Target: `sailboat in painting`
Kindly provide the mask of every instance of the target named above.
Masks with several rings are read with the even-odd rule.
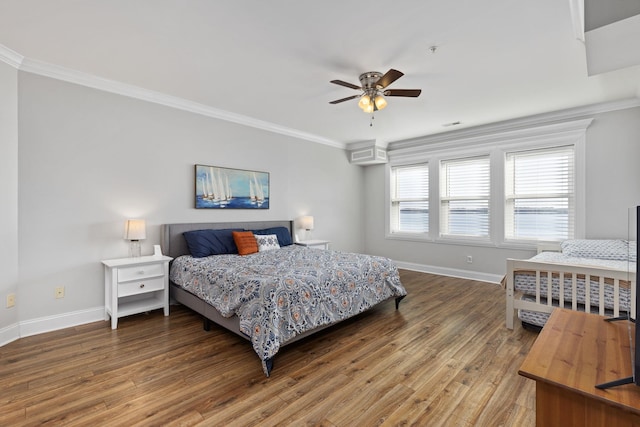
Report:
[[[233,197],[230,185],[229,186],[229,181],[228,176],[229,175],[225,174],[225,192],[227,200],[230,201],[234,198]]]
[[[226,207],[232,199],[232,195],[227,174],[222,172],[218,168],[217,172],[213,167],[209,167],[208,173],[206,171],[203,178],[201,178],[202,196],[202,200],[208,201],[217,206]]]
[[[255,173],[252,173],[250,180],[250,195],[251,203],[260,206],[264,203],[265,198],[263,189]]]
[[[207,178],[205,174],[205,177],[200,179],[202,191],[202,200],[210,200],[211,195],[207,186]]]

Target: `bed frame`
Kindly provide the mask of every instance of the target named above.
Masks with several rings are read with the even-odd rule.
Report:
[[[176,257],[189,254],[189,250],[183,235],[184,232],[197,230],[208,229],[240,228],[254,230],[275,227],[286,227],[292,236],[293,242],[294,223],[290,220],[276,221],[231,222],[215,223],[189,223],[165,224],[161,226],[161,241],[162,253],[175,259]],[[203,316],[203,328],[208,331],[212,322],[223,327],[247,340],[251,338],[240,331],[239,319],[236,315],[229,318],[224,317],[212,306],[169,280],[170,296],[172,300],[186,306]],[[334,323],[301,333],[280,346],[283,347],[336,324]],[[273,366],[273,360],[266,360],[268,374]],[[399,302],[405,297],[397,297],[396,302],[396,310],[399,306]]]
[[[564,295],[563,286],[560,286],[560,294],[559,305],[564,307],[567,302],[571,310],[576,311],[590,310],[591,304],[590,286],[585,286],[585,303],[583,308],[576,302],[577,282],[578,277],[585,279],[585,283],[589,283],[593,277],[599,284],[599,300],[598,311],[600,315],[605,316],[604,287],[605,283],[612,285],[614,289],[614,317],[618,317],[620,313],[619,301],[620,287],[624,285],[623,281],[631,284],[631,313],[636,313],[636,299],[635,272],[630,272],[599,267],[573,265],[525,260],[507,259],[506,288],[506,326],[510,329],[514,328],[515,310],[521,309],[536,312],[551,313],[555,307],[552,304],[552,286],[547,286],[547,294],[541,294],[541,277],[546,277],[547,283],[551,283],[552,277],[559,277],[560,284],[569,279],[572,284],[571,295]],[[515,275],[520,272],[527,272],[527,274],[535,274],[536,292],[535,301],[525,301],[521,300],[515,290]]]

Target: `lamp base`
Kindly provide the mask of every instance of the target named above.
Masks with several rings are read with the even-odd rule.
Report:
[[[141,255],[141,245],[139,241],[137,240],[132,240],[130,241],[129,252],[129,256],[132,257],[140,257]]]

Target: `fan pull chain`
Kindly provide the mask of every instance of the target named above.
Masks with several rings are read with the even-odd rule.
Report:
[[[373,125],[373,121],[375,117],[374,118],[374,114],[372,114],[370,122],[370,127],[374,126]]]

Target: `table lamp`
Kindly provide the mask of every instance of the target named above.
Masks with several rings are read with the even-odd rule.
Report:
[[[129,256],[132,257],[141,257],[141,247],[140,240],[146,239],[146,229],[145,220],[137,219],[128,219],[125,223],[125,228],[124,239],[130,241]]]

